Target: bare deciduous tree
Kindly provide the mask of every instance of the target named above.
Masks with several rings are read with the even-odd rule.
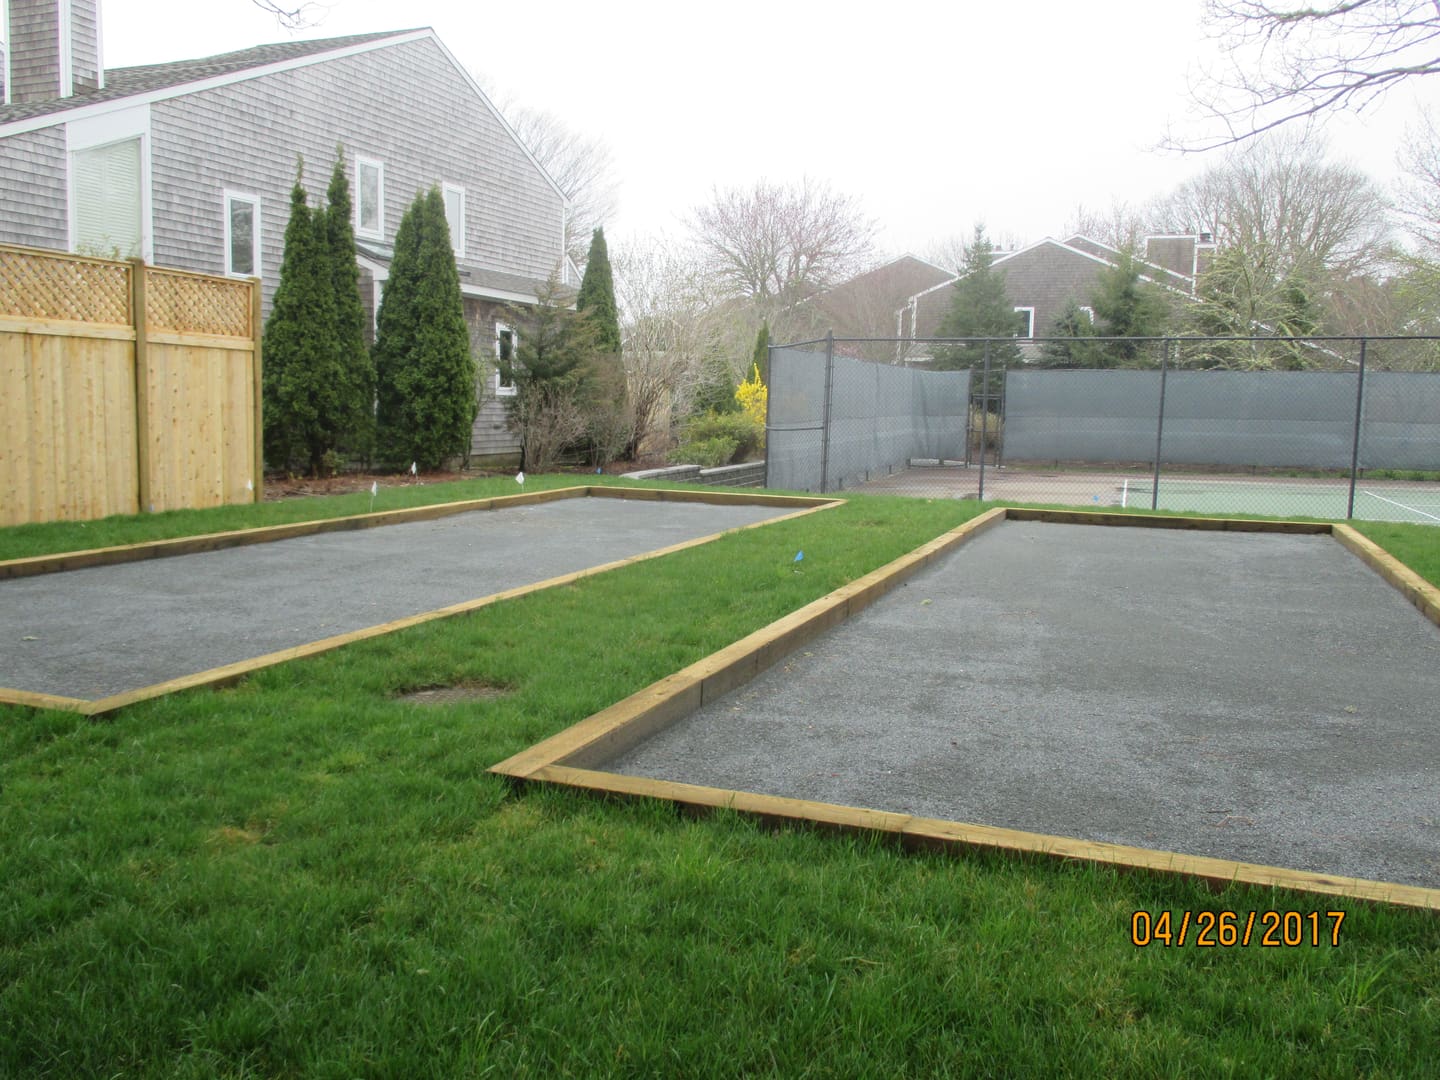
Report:
[[[1126,202],[1117,200],[1112,202],[1108,208],[1098,209],[1079,204],[1064,228],[1064,238],[1079,235],[1107,245],[1119,251],[1133,251],[1143,255],[1145,238],[1151,232],[1145,208],[1137,208]]]
[[[1225,68],[1206,75],[1194,91],[1198,101],[1223,132],[1197,144],[1171,143],[1182,150],[1202,150],[1240,142],[1288,123],[1318,117],[1332,110],[1361,110],[1401,81],[1440,72],[1440,5],[1433,0],[1327,0],[1313,5],[1297,4],[1296,0],[1207,0],[1206,19],[1225,51]]]
[[[634,417],[635,439],[642,452],[659,450],[672,418],[687,414],[705,362],[721,348],[709,279],[696,253],[664,237],[634,242],[617,249],[613,257],[617,298],[621,312],[627,384]]]
[[[1440,257],[1440,123],[1435,112],[1425,111],[1415,129],[1407,132],[1407,137],[1399,155],[1399,163],[1405,174],[1400,186],[1398,208],[1407,228],[1429,256]]]
[[[875,224],[862,213],[858,200],[832,191],[825,183],[806,179],[797,187],[758,181],[750,188],[715,189],[710,204],[693,209],[688,223],[705,263],[727,295],[749,299],[767,313],[846,278],[864,268],[874,253]]]
[[[251,0],[261,10],[273,14],[281,27],[293,30],[313,26],[322,20],[329,6],[310,0],[304,0],[298,3],[275,0]]]
[[[1153,205],[1147,213],[1152,231],[1180,233],[1211,232],[1220,248],[1241,249],[1255,262],[1263,257],[1281,278],[1295,271],[1312,278],[1320,274],[1343,277],[1358,275],[1384,258],[1388,250],[1387,201],[1375,183],[1359,169],[1327,161],[1323,144],[1291,134],[1280,134],[1231,152],[1227,157]]]
[[[566,225],[566,252],[577,265],[583,268],[593,229],[606,224],[615,214],[618,202],[618,186],[610,149],[602,139],[586,136],[570,128],[554,114],[511,103],[503,109],[509,123],[523,142],[570,200],[570,210]]]

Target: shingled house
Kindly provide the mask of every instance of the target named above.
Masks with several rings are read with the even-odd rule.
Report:
[[[470,76],[429,28],[264,45],[196,60],[104,70],[98,0],[8,0],[9,21],[0,37],[0,242],[107,255],[140,256],[156,264],[210,273],[262,277],[267,305],[277,284],[291,187],[302,157],[313,202],[322,195],[340,144],[352,191],[363,300],[373,316],[385,282],[399,220],[418,190],[441,185],[451,226],[472,346],[481,370],[472,453],[482,460],[518,452],[518,441],[506,428],[496,355],[516,340],[504,316],[505,304],[531,304],[552,273],[571,285],[574,271],[563,254],[567,199]]]
[[[1066,305],[1072,301],[1087,309],[1101,272],[1116,265],[1122,253],[1108,245],[1077,235],[1062,241],[1048,238],[1013,251],[996,254],[992,266],[1005,274],[1006,293],[1016,312],[1017,335],[1021,340],[1046,336]],[[1196,281],[1214,251],[1214,245],[1206,235],[1147,237],[1145,258],[1139,264],[1142,278],[1185,297],[1194,297]],[[897,335],[903,338],[934,337],[951,304],[953,286],[959,277],[952,278],[906,298],[896,311]],[[920,358],[912,352],[910,362]]]

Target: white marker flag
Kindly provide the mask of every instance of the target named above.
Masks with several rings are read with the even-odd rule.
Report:
[[[413,460],[410,468],[410,472],[412,476],[417,475],[417,463]]]
[[[518,472],[515,478],[517,483],[523,487],[525,480],[525,475],[523,470]]]

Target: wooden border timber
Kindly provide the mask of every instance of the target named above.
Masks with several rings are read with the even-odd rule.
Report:
[[[128,553],[129,557],[111,560],[118,562],[212,550],[348,528],[366,528],[412,520],[426,520],[474,510],[484,510],[584,497],[595,491],[628,493],[607,497],[627,498],[630,492],[643,492],[642,498],[652,501],[656,493],[667,497],[662,501],[797,506],[793,513],[696,538],[522,586],[184,676],[102,698],[87,700],[0,687],[0,703],[75,712],[88,716],[101,715],[135,703],[189,689],[229,684],[263,668],[321,653],[428,622],[472,612],[495,603],[573,582],[604,572],[706,544],[730,532],[757,528],[839,506],[843,500],[787,496],[765,496],[716,499],[736,493],[650,489],[575,487],[372,514],[169,541],[76,553],[80,557],[115,552]],[[160,553],[134,554],[134,549],[162,545],[180,545],[188,541],[225,541],[184,550],[170,546]],[[58,569],[107,564],[103,562],[84,562]]]
[[[1349,525],[1336,523],[1331,534],[1343,545],[1378,573],[1435,624],[1440,627],[1440,590]]]
[[[1096,863],[1118,869],[1180,874],[1220,888],[1236,884],[1284,889],[1440,911],[1440,889],[1307,872],[1278,867],[966,823],[911,816],[906,814],[614,774],[556,764],[539,768],[519,782],[557,784],[608,797],[661,799],[698,811],[728,810],[755,816],[772,823],[824,827],[852,833],[877,833],[897,838],[906,848],[931,851],[978,849],[1002,851],[1023,856]]]
[[[1025,856],[1089,861],[1121,869],[1184,875],[1221,887],[1235,884],[1288,890],[1440,911],[1440,890],[965,823],[915,817],[905,814],[607,773],[597,768],[707,703],[741,685],[831,627],[838,624],[970,537],[1006,519],[1121,527],[1333,535],[1440,626],[1440,591],[1350,527],[1331,523],[1171,517],[1011,508],[997,508],[645,689],[494,766],[489,771],[520,783],[553,783],[611,797],[663,799],[691,809],[728,809],[776,822],[891,835],[907,847],[930,850],[993,849]]]

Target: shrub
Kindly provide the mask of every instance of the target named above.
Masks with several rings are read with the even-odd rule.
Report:
[[[736,456],[737,442],[733,439],[721,436],[697,441],[682,441],[670,455],[671,462],[677,464],[698,465],[704,468],[715,468],[732,463]]]
[[[742,412],[722,414],[708,413],[693,417],[686,423],[681,439],[681,447],[723,439],[733,445],[730,459],[716,464],[740,463],[751,458],[763,444],[764,428]],[[679,460],[673,453],[672,459]]]

